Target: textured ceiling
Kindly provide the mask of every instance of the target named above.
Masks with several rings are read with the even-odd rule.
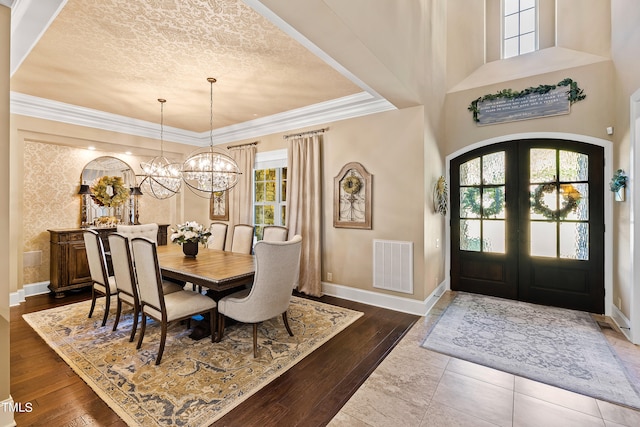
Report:
[[[214,128],[224,127],[359,93],[363,90],[343,76],[240,0],[68,0],[64,7],[13,75],[11,81],[11,91],[151,122],[159,122],[160,108],[157,98],[167,99],[164,109],[164,125],[195,132],[203,132],[209,130],[209,84],[206,77],[215,77],[218,81],[214,86]]]

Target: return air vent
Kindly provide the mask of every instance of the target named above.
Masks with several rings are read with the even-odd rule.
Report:
[[[376,288],[400,292],[404,293],[413,294],[413,242],[381,240],[374,239],[373,244],[373,287]]]

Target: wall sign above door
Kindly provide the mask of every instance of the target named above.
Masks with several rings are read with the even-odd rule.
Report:
[[[569,114],[571,105],[578,101],[583,100],[586,96],[573,80],[567,78],[555,85],[541,85],[537,87],[530,87],[521,91],[514,91],[510,89],[505,89],[496,93],[483,96],[471,102],[468,108],[473,114],[473,120],[479,125],[487,125],[564,114]]]

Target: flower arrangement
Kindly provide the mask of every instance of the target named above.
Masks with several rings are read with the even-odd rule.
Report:
[[[615,193],[619,191],[621,188],[626,187],[628,177],[623,169],[618,169],[614,174],[613,178],[610,182],[610,190]]]
[[[178,224],[176,229],[171,229],[172,233],[170,238],[173,243],[182,244],[189,242],[206,244],[211,233],[208,229],[206,229],[200,224],[194,221],[193,221],[182,224]]]

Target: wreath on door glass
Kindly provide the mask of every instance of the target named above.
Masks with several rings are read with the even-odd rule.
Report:
[[[91,197],[99,206],[112,207],[117,207],[122,205],[129,199],[130,193],[129,188],[125,187],[123,178],[118,176],[103,176],[95,181],[91,187]]]
[[[556,210],[549,208],[544,201],[544,196],[556,192],[556,184],[542,184],[536,187],[531,197],[531,205],[534,213],[540,214],[546,218],[554,220],[561,220],[566,218],[571,212],[575,212],[579,204],[582,197],[581,193],[571,184],[561,185],[561,198],[563,206]]]

